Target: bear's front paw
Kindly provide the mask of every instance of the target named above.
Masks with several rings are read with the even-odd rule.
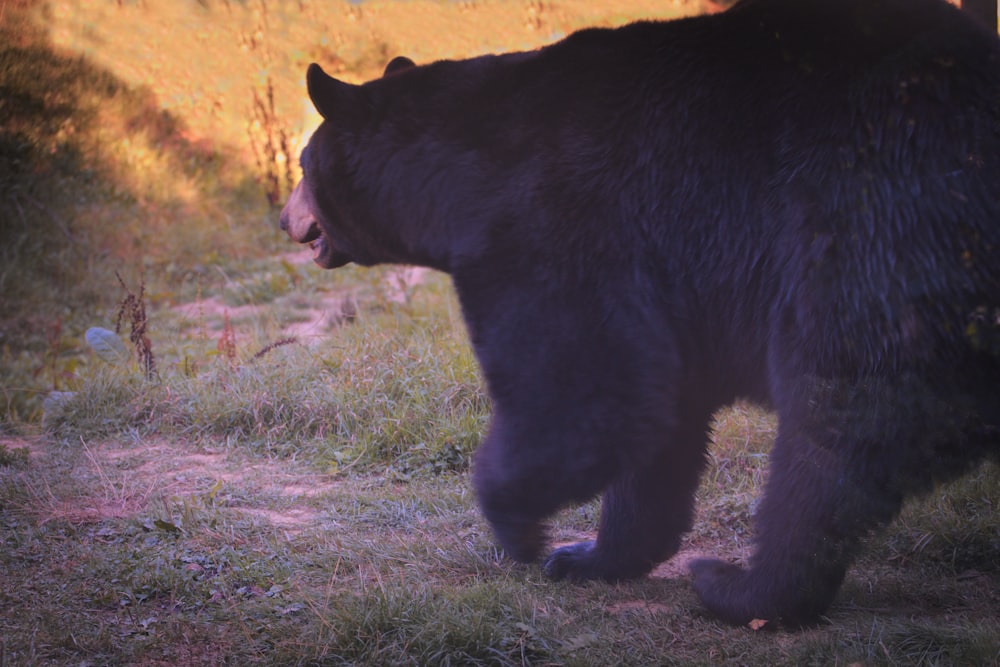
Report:
[[[652,560],[639,557],[633,553],[599,548],[595,541],[585,541],[557,549],[549,556],[543,567],[545,574],[556,581],[564,579],[572,581],[601,580],[609,582],[617,582],[641,577],[648,573],[656,563]]]
[[[595,541],[584,541],[575,544],[559,548],[552,552],[544,564],[543,569],[544,573],[553,580],[560,580],[567,579],[573,581],[579,581],[597,578],[593,572],[593,568]]]

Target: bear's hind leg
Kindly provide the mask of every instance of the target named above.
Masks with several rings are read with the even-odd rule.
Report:
[[[899,508],[902,499],[898,495],[872,496],[859,488],[849,489],[853,482],[844,458],[818,443],[791,442],[781,429],[772,455],[768,483],[755,519],[755,548],[748,570],[720,560],[704,559],[691,563],[695,590],[707,608],[722,620],[735,624],[745,624],[755,620],[778,621],[793,627],[815,623],[834,598],[864,534],[877,523],[887,521]],[[862,511],[866,504],[871,512]]]
[[[743,624],[759,618],[795,626],[816,623],[832,602],[866,534],[893,519],[906,497],[928,491],[936,483],[965,472],[996,445],[995,391],[983,398],[982,389],[963,378],[950,385],[945,377],[924,378],[912,373],[891,378],[868,378],[863,381],[815,380],[810,388],[797,392],[796,404],[782,409],[765,492],[755,519],[755,548],[748,570],[713,559],[692,563],[696,591],[709,610],[730,623]]]

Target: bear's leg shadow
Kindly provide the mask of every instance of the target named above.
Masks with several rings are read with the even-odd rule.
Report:
[[[696,488],[705,463],[705,452],[710,413],[698,417],[689,413],[684,415],[683,428],[672,429],[672,436],[664,437],[662,431],[656,434],[657,442],[651,459],[641,458],[620,472],[604,492],[597,539],[559,548],[550,555],[544,566],[546,574],[555,579],[583,580],[594,579],[613,581],[638,577],[647,574],[658,564],[674,555],[679,548],[682,535],[691,528]]]
[[[793,627],[817,622],[833,600],[866,534],[895,517],[906,496],[928,491],[934,483],[964,472],[990,447],[988,435],[995,427],[983,421],[982,411],[964,404],[946,389],[942,392],[935,382],[910,377],[861,383],[827,382],[822,391],[804,391],[796,409],[779,411],[779,427],[764,495],[755,519],[756,539],[748,570],[717,560],[698,560],[691,565],[696,591],[709,610],[727,622],[742,625],[756,619],[774,621]]]

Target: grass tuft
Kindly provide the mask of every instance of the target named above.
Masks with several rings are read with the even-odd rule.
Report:
[[[29,450],[25,447],[9,447],[6,443],[0,442],[0,466],[17,467],[22,467],[28,465],[29,461]]]
[[[246,358],[238,358],[235,334],[228,313],[225,317],[214,363],[202,363],[203,371],[192,373],[189,362],[153,379],[136,377],[132,371],[100,365],[79,374],[72,390],[51,398],[43,425],[46,432],[58,438],[104,438],[134,431],[190,438],[196,441],[226,441],[267,456],[306,457],[333,471],[346,466],[389,468],[396,479],[405,480],[415,475],[466,470],[473,450],[483,436],[490,408],[457,314],[457,304],[441,276],[408,306],[377,306],[374,313],[339,331],[334,347],[325,349],[291,344],[288,338],[279,339]],[[446,309],[439,310],[441,299],[449,300]]]

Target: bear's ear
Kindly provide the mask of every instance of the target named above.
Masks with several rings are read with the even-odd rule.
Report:
[[[325,120],[335,120],[339,122],[348,122],[363,117],[366,113],[367,101],[361,87],[342,82],[326,74],[318,64],[314,63],[309,66],[306,77],[308,94],[317,110]]]
[[[391,75],[401,71],[415,67],[415,63],[410,59],[404,56],[397,56],[388,63],[383,73],[383,77]]]

